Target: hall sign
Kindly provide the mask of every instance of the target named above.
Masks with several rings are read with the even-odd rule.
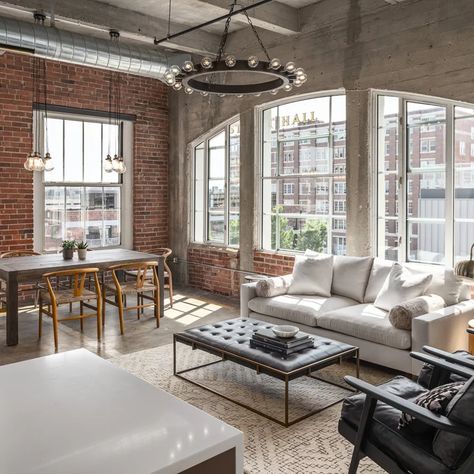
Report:
[[[279,117],[279,128],[288,127],[292,127],[296,126],[307,125],[318,122],[319,123],[323,123],[322,121],[318,120],[316,116],[316,112],[313,111],[309,112],[305,112],[282,116]],[[273,126],[275,126],[276,117],[273,118],[274,123]]]

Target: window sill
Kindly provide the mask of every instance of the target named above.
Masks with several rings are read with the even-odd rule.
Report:
[[[191,249],[210,249],[218,251],[225,252],[229,254],[233,254],[237,255],[239,252],[240,248],[238,247],[230,247],[228,246],[209,243],[204,243],[190,242],[188,245],[188,250]]]

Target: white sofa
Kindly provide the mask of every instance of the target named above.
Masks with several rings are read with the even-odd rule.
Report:
[[[470,300],[470,287],[463,285],[457,299],[457,303],[413,319],[411,331],[397,329],[390,324],[387,311],[377,308],[373,304],[389,273],[393,262],[368,257],[364,267],[354,268],[351,262],[352,257],[335,256],[331,295],[327,297],[290,294],[284,294],[272,297],[258,297],[256,293],[257,282],[248,283],[241,285],[241,318],[250,317],[276,324],[295,324],[306,332],[348,343],[360,347],[360,359],[407,373],[418,374],[421,365],[409,357],[410,351],[420,351],[425,344],[449,351],[468,348],[468,339],[466,331],[469,320],[474,319],[474,300]],[[438,294],[443,296],[442,276],[445,270],[441,268],[436,271],[430,270],[434,275],[432,283],[425,293]]]

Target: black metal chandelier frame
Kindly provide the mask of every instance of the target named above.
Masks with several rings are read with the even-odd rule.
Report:
[[[196,91],[203,95],[216,94],[220,96],[235,95],[239,97],[245,95],[259,95],[268,91],[274,95],[280,90],[290,91],[294,87],[300,87],[307,79],[306,74],[302,68],[297,68],[295,64],[290,61],[283,66],[278,58],[271,59],[260,37],[247,12],[248,7],[237,11],[243,13],[266,58],[263,62],[255,56],[251,56],[246,60],[237,59],[232,55],[228,55],[223,59],[228,36],[231,19],[236,13],[237,0],[233,0],[228,13],[218,52],[214,60],[209,57],[204,57],[199,64],[195,65],[190,61],[186,61],[182,67],[175,65],[171,66],[164,74],[165,83],[177,91],[183,89],[185,93],[190,94]],[[247,83],[218,80],[222,77],[226,78],[246,75],[260,80],[251,81]],[[169,26],[171,19],[171,0],[170,0],[169,9]],[[269,3],[265,1],[258,4]]]

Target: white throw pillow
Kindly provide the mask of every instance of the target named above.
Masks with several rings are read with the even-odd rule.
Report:
[[[424,294],[432,279],[432,275],[415,272],[403,267],[399,264],[395,262],[385,282],[374,303],[374,306],[389,311],[396,305]]]
[[[450,306],[456,304],[460,301],[460,294],[462,289],[463,283],[462,279],[455,274],[453,268],[445,268],[444,272],[440,272],[433,275],[433,278],[426,292],[430,294],[435,294],[441,296],[444,300],[447,306]]]
[[[364,299],[367,284],[373,261],[372,257],[337,256],[336,256],[334,257],[332,289],[330,293],[347,297],[362,303]]]
[[[318,295],[327,297],[331,297],[331,288],[333,273],[333,255],[328,255],[320,254],[312,257],[302,256],[296,256],[295,259],[292,277],[292,282],[288,289],[288,294]]]
[[[386,280],[394,263],[393,261],[384,260],[380,258],[375,258],[373,262],[364,298],[364,303],[373,303],[376,299]]]
[[[256,292],[257,296],[262,297],[273,297],[282,295],[286,294],[292,280],[292,275],[284,275],[286,276],[271,277],[259,280],[256,285]]]

